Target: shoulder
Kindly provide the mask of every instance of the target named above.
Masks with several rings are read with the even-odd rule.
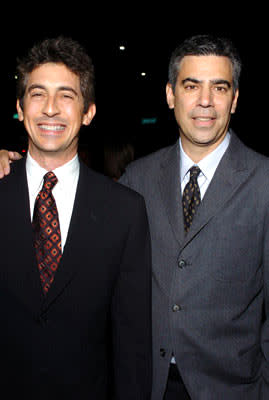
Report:
[[[257,169],[255,168],[262,169],[268,169],[269,165],[269,157],[257,152],[245,144],[232,132],[231,145],[231,151],[230,153],[233,158],[236,158],[238,163],[244,163],[248,169]]]
[[[142,196],[134,190],[118,183],[107,177],[87,167],[85,164],[81,163],[80,168],[81,183],[84,187],[84,191],[86,191],[88,196],[92,198],[94,197],[95,201],[107,209],[112,212],[120,209],[124,210],[133,209],[136,205],[144,207],[144,200]]]
[[[269,173],[269,158],[257,152],[243,143],[236,135],[233,135],[226,156],[222,165],[222,173],[226,175],[227,171],[233,175],[231,176],[238,176],[242,181],[242,185],[249,194],[249,201],[252,201],[254,206],[261,210],[268,207],[269,197],[269,185],[267,184]],[[255,196],[255,200],[253,200],[253,195]]]
[[[127,232],[133,226],[137,226],[142,223],[147,227],[148,221],[145,202],[143,196],[131,189],[122,185],[103,175],[97,172],[92,170],[85,165],[81,165],[80,172],[80,177],[77,190],[79,202],[79,206],[82,213],[86,215],[89,213],[94,214],[97,220],[102,221],[101,226],[105,228],[108,232]]]
[[[127,166],[125,174],[121,177],[120,182],[125,185],[132,187],[140,186],[144,182],[146,185],[149,180],[151,181],[159,177],[162,166],[166,164],[170,159],[172,154],[176,153],[178,145],[178,141],[175,144],[161,149],[153,153],[141,158],[134,161]]]
[[[145,173],[145,167],[149,168],[153,167],[157,167],[163,163],[169,155],[172,150],[173,152],[175,148],[178,144],[177,142],[176,144],[161,149],[157,151],[130,163],[127,167],[127,171],[137,171],[141,170]]]
[[[24,178],[26,179],[25,159],[26,158],[23,158],[10,164],[10,174],[1,179],[0,180],[0,190],[4,190],[2,189],[7,187],[16,184],[16,182],[21,181],[23,177]]]

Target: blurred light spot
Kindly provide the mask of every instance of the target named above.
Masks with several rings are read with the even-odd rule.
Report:
[[[155,124],[157,123],[157,118],[142,118],[141,123],[142,125]]]

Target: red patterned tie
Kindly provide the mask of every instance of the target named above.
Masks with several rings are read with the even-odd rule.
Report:
[[[52,190],[58,180],[53,172],[48,172],[44,177],[44,181],[43,186],[36,199],[32,223],[34,232],[34,246],[36,250],[36,254],[42,287],[45,294],[47,293],[54,279],[54,276],[62,255],[61,246],[61,237],[60,230],[57,207],[56,206],[55,200],[52,194]]]

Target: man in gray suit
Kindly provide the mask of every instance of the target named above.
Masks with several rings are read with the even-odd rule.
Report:
[[[122,178],[121,182],[141,193],[146,201],[151,230],[153,255],[153,400],[169,399],[216,400],[246,400],[269,399],[269,328],[267,319],[269,303],[269,160],[247,148],[228,127],[231,115],[235,112],[239,93],[238,86],[241,64],[237,51],[227,40],[205,36],[197,36],[188,39],[176,49],[171,58],[167,88],[167,100],[169,107],[174,110],[179,130],[180,138],[177,143],[131,164]],[[189,180],[189,170],[193,165],[199,167],[198,184],[198,208],[194,209],[193,224],[187,223],[185,231],[182,201],[185,186]]]
[[[231,114],[235,112],[239,93],[238,86],[241,64],[237,51],[228,41],[207,36],[197,36],[187,40],[175,50],[171,58],[167,88],[167,99],[169,107],[174,110],[179,129],[180,139],[176,144],[136,161],[129,166],[121,182],[142,194],[146,201],[152,235],[153,265],[153,388],[152,400],[258,400],[269,400],[269,327],[268,323],[269,287],[269,160],[246,147],[229,128]],[[191,185],[188,200],[185,195],[185,185]],[[188,210],[194,214],[193,223],[189,219]],[[190,184],[190,168],[195,166],[196,175],[192,172]],[[183,197],[187,206],[184,211],[182,204]],[[195,202],[192,198],[192,192],[197,197]]]

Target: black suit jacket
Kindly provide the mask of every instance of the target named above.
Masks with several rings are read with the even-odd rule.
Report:
[[[51,393],[51,386],[64,398],[89,399],[149,399],[151,384],[151,302],[150,239],[144,201],[140,195],[92,171],[81,163],[79,181],[71,221],[62,259],[58,268],[54,282],[47,296],[43,297],[34,251],[25,166],[25,159],[13,164],[10,176],[0,181],[0,219],[2,228],[0,234],[1,261],[0,266],[0,345],[1,383],[21,388],[26,395],[41,399]]]

